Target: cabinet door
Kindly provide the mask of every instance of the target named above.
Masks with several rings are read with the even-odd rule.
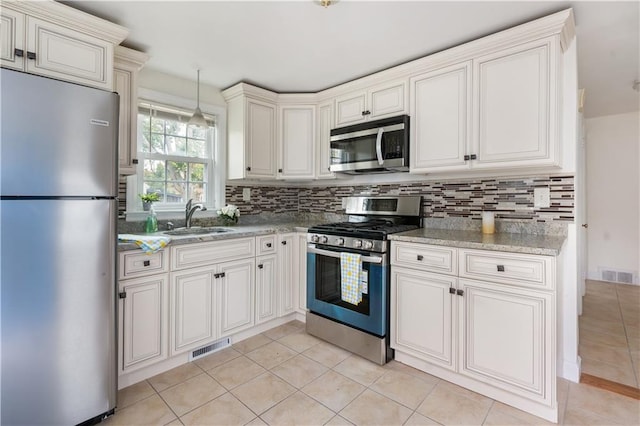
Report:
[[[139,279],[120,281],[120,322],[119,327],[121,354],[119,358],[119,372],[127,373],[135,369],[143,367],[166,358],[168,354],[167,340],[168,312],[168,273]]]
[[[0,11],[0,62],[3,67],[20,70],[24,70],[24,61],[26,54],[24,43],[25,39],[25,14],[5,8]]]
[[[363,113],[366,111],[366,99],[367,95],[366,92],[355,92],[357,93],[352,93],[336,98],[336,119],[335,121],[336,127],[341,127],[346,125],[359,123],[367,120],[367,115]]]
[[[376,86],[368,90],[367,96],[368,100],[367,109],[368,110],[367,119],[379,119],[402,114],[407,112],[407,80],[403,80]]]
[[[290,233],[280,235],[279,241],[280,241],[278,252],[278,271],[279,297],[278,316],[283,316],[288,314],[294,312],[296,303],[296,292],[294,286],[294,280],[296,277],[296,267],[294,263],[294,234]]]
[[[274,104],[247,98],[246,107],[247,118],[245,126],[248,159],[247,164],[246,177],[251,178],[275,178],[276,160],[275,162],[276,146],[276,108]]]
[[[414,271],[403,268],[392,267],[391,280],[391,293],[390,300],[391,324],[390,335],[392,348],[402,351],[451,370],[455,369],[455,353],[453,349],[454,340],[454,310],[455,295],[451,294],[450,289],[456,288],[456,278],[435,274]]]
[[[526,397],[550,404],[555,386],[555,371],[548,367],[553,365],[555,353],[555,309],[552,293],[523,289],[491,283],[460,279],[459,286],[464,292],[463,297],[459,298],[459,320],[461,325],[459,337],[460,361],[459,371],[463,374],[492,385]]]
[[[75,31],[63,26],[55,24],[32,17],[27,17],[27,51],[36,54],[35,60],[27,59],[26,64],[26,72],[43,75],[109,90],[113,90],[113,45],[109,42]]]
[[[114,71],[114,91],[118,93],[120,97],[119,124],[119,137],[118,141],[119,163],[119,174],[131,174],[135,173],[135,168],[132,162],[136,155],[136,141],[132,139],[131,125],[138,122],[132,122],[132,105],[131,101],[132,81],[132,71],[115,68]]]
[[[249,258],[240,260],[223,263],[219,265],[218,274],[218,278],[216,278],[216,284],[219,288],[218,309],[220,320],[220,336],[223,337],[254,326],[254,280],[255,258]]]
[[[210,268],[200,268],[173,273],[171,275],[171,305],[170,309],[171,317],[171,356],[184,352],[214,341],[217,337],[216,333],[214,311],[214,276],[215,270]]]
[[[296,267],[297,275],[295,281],[297,281],[296,286],[298,290],[298,298],[297,311],[305,315],[307,308],[307,237],[307,233],[296,233],[297,243],[295,248],[297,255]]]
[[[416,76],[410,79],[411,102],[410,113],[413,121],[411,125],[411,144],[410,171],[421,173],[465,169],[469,168],[469,162],[464,159],[469,146],[471,115],[471,61]]]
[[[256,258],[256,277],[255,284],[256,288],[255,315],[256,315],[255,322],[258,324],[276,318],[277,314],[277,255],[269,255]]]
[[[557,120],[556,69],[556,45],[552,39],[544,39],[490,54],[474,60],[474,153],[478,157],[472,166],[489,168],[502,167],[553,165],[557,164],[556,124]]]
[[[279,159],[278,178],[314,179],[314,160],[315,120],[316,108],[312,105],[284,105],[279,107]]]
[[[334,111],[333,100],[319,105],[318,109],[316,150],[316,178],[320,179],[329,178],[335,178],[335,174],[329,170],[330,164],[330,132],[333,127],[333,109]]]

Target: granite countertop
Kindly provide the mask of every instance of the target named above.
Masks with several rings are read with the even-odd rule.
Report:
[[[267,224],[243,225],[239,225],[231,227],[219,227],[230,230],[227,232],[198,235],[192,235],[170,236],[165,234],[161,231],[156,233],[148,234],[140,232],[134,232],[133,235],[150,236],[167,236],[171,238],[170,246],[231,239],[261,235],[276,233],[299,232],[307,232],[308,227],[325,222],[311,221],[298,221],[294,222],[287,222]],[[140,248],[134,243],[118,243],[118,251],[134,250]]]
[[[389,240],[401,241],[437,245],[443,245],[461,248],[479,249],[530,254],[558,256],[567,236],[559,235],[549,235],[514,233],[483,234],[479,231],[471,231],[425,228],[388,235]]]

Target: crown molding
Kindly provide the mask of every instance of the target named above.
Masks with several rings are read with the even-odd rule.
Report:
[[[151,57],[145,53],[141,52],[119,45],[115,46],[114,55],[114,63],[116,67],[121,66],[138,72]]]

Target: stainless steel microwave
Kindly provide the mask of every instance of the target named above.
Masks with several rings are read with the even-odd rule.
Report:
[[[361,173],[404,172],[409,170],[409,115],[398,116],[340,128],[333,129],[330,133],[330,171],[339,172],[355,174]]]

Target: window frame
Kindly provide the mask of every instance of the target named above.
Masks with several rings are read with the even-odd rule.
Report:
[[[210,159],[208,159],[207,200],[206,204],[207,210],[199,216],[215,216],[215,211],[225,205],[226,163],[226,107],[203,103],[199,103],[204,115],[215,118],[215,140],[209,142]],[[138,195],[143,192],[144,178],[143,170],[145,158],[151,159],[158,154],[142,153],[140,141],[136,138],[136,147],[138,162],[136,169],[136,174],[127,177],[127,209],[126,216],[127,220],[142,220],[148,213],[143,211],[141,199]],[[144,88],[138,88],[138,104],[149,103],[185,111],[192,111],[195,107],[195,100],[188,99]],[[184,217],[184,204],[172,203],[155,203],[154,208],[160,219],[179,219]],[[199,162],[201,158],[161,154],[162,158],[170,161],[175,160],[182,162]]]

